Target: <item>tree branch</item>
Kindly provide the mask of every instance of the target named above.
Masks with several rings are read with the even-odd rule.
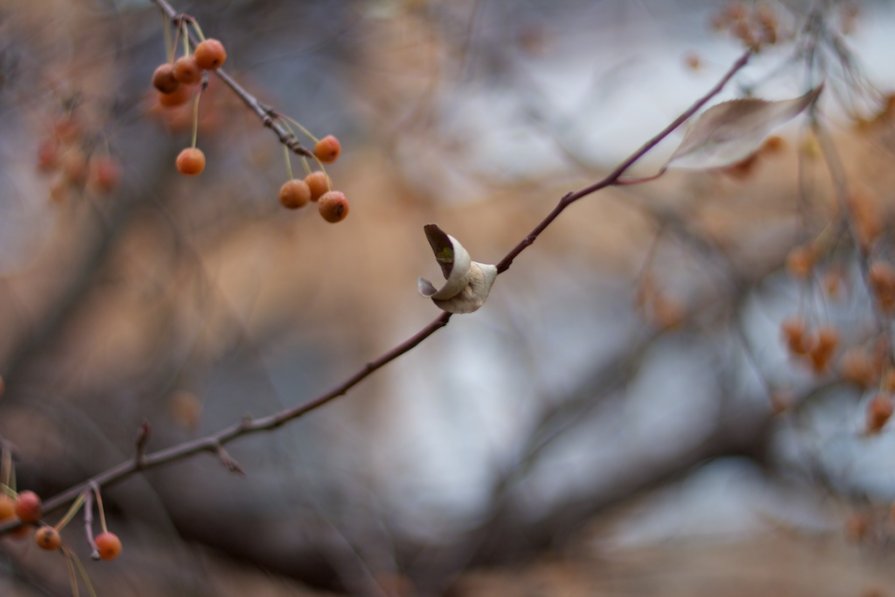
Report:
[[[202,452],[208,452],[219,455],[223,446],[237,438],[277,428],[323,406],[346,393],[353,387],[381,368],[414,348],[449,322],[452,314],[444,312],[405,341],[369,362],[348,378],[327,392],[309,401],[264,417],[245,419],[217,432],[164,449],[145,454],[140,458],[132,458],[94,476],[44,501],[44,511],[48,512],[59,508],[93,486],[105,487],[123,480],[135,473],[186,458]],[[538,237],[569,205],[600,190],[618,183],[622,174],[692,116],[723,88],[732,77],[747,64],[752,52],[747,50],[731,67],[716,85],[661,131],[633,153],[603,179],[587,187],[563,196],[551,212],[497,264],[498,274],[506,271],[518,255],[533,243]],[[256,99],[219,69],[217,73],[266,123],[272,112],[268,109],[262,109]],[[178,13],[164,0],[153,0],[171,19],[180,19]],[[16,527],[16,523],[0,524],[0,534]]]

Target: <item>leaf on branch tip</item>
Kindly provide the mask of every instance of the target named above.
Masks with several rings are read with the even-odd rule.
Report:
[[[666,164],[667,168],[705,169],[720,168],[736,164],[756,152],[773,129],[793,118],[815,102],[823,89],[823,83],[800,97],[788,100],[770,101],[754,98],[748,98],[729,101],[713,106],[698,117],[688,129],[682,142]]]
[[[424,227],[427,239],[446,280],[441,288],[437,288],[429,281],[422,277],[418,279],[418,289],[423,296],[431,298],[438,307],[447,312],[458,314],[474,312],[485,303],[497,275],[497,266],[472,261],[466,249],[454,238],[447,234],[436,225],[430,224]]]

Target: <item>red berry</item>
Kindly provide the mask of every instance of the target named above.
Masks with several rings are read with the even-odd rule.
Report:
[[[221,42],[215,39],[210,38],[203,41],[196,46],[194,53],[195,60],[199,68],[206,70],[214,70],[222,66],[226,60],[227,56],[226,50]]]
[[[94,541],[100,559],[105,560],[112,560],[118,557],[122,550],[122,544],[118,536],[110,532],[103,532],[96,536]]]
[[[297,209],[302,207],[308,203],[311,199],[311,191],[308,184],[304,181],[300,179],[291,179],[282,185],[279,191],[279,200],[282,205],[289,209]]]
[[[173,65],[166,63],[157,67],[152,76],[152,84],[158,91],[164,94],[169,94],[173,92],[179,87],[180,83],[176,77]]]
[[[58,165],[59,161],[59,147],[58,142],[54,139],[45,139],[39,144],[37,156],[38,168],[40,171],[47,172],[54,170]]]
[[[61,545],[62,541],[59,532],[51,526],[46,525],[39,528],[35,533],[35,541],[40,548],[47,550],[57,550]]]
[[[173,69],[174,78],[180,83],[189,85],[198,83],[201,79],[201,71],[195,59],[191,56],[183,56],[175,61]]]
[[[331,223],[336,223],[345,219],[349,212],[349,203],[347,198],[342,191],[329,191],[319,198],[318,204],[318,208],[321,215],[325,220]]]
[[[331,188],[329,178],[323,171],[316,171],[307,175],[304,180],[311,192],[311,201],[316,201]]]
[[[316,142],[313,153],[321,162],[328,163],[335,162],[339,156],[341,151],[341,146],[339,141],[334,135],[328,135]]]
[[[182,174],[191,176],[200,174],[204,170],[206,161],[204,154],[200,149],[192,147],[182,150],[176,159],[176,168]]]
[[[18,494],[15,504],[15,514],[22,522],[31,523],[36,522],[40,519],[41,513],[41,499],[32,491],[26,490]]]
[[[102,193],[108,193],[115,189],[118,184],[120,177],[120,169],[117,161],[110,156],[102,156],[91,160],[90,167],[90,178],[93,188]]]

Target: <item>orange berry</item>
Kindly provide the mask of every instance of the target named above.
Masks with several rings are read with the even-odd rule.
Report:
[[[786,260],[786,267],[791,276],[797,279],[803,280],[808,278],[816,262],[816,256],[813,246],[809,245],[798,246],[792,249],[789,253]]]
[[[122,544],[118,536],[113,533],[107,531],[96,536],[94,542],[100,559],[105,560],[112,560],[118,557],[122,550]]]
[[[120,177],[120,169],[117,160],[110,156],[102,156],[91,160],[89,177],[92,187],[101,193],[109,193],[117,187]]]
[[[204,40],[196,46],[194,53],[194,57],[197,64],[202,70],[214,70],[222,66],[226,60],[227,56],[226,50],[221,42],[215,39],[210,38]]]
[[[54,139],[44,139],[38,147],[37,158],[37,163],[39,171],[48,172],[53,170],[58,166],[59,160],[59,149],[58,142]]]
[[[782,322],[781,327],[781,332],[791,354],[798,355],[803,355],[807,353],[810,348],[811,343],[808,337],[806,324],[800,317],[792,317]]]
[[[55,550],[60,548],[62,541],[59,532],[54,528],[45,524],[39,528],[35,533],[35,541],[40,548],[47,550]]]
[[[869,283],[874,296],[881,309],[887,313],[892,313],[895,309],[895,268],[883,261],[875,261],[870,266],[868,274]]]
[[[324,163],[331,163],[336,161],[340,154],[341,150],[341,146],[339,141],[334,135],[328,135],[316,142],[313,152],[317,159]]]
[[[180,106],[184,104],[190,100],[193,94],[195,88],[191,86],[180,85],[172,92],[167,94],[163,93],[158,93],[158,102],[162,107],[170,108]]]
[[[193,147],[182,149],[176,159],[176,169],[182,174],[192,176],[201,174],[205,167],[206,160],[203,152],[200,149]]]
[[[882,379],[881,388],[883,391],[890,392],[895,392],[895,369],[888,369]]]
[[[282,185],[279,191],[279,200],[282,205],[289,209],[297,209],[302,207],[308,203],[311,199],[311,191],[308,185],[304,180],[298,179],[291,179]]]
[[[18,494],[15,504],[15,514],[22,522],[31,523],[36,522],[40,519],[41,513],[41,499],[32,491],[26,490]]]
[[[698,54],[691,52],[685,56],[685,64],[687,68],[693,71],[697,71],[701,68],[702,62]]]
[[[173,92],[179,87],[180,83],[175,76],[174,66],[168,63],[166,63],[157,67],[152,76],[152,84],[161,94],[169,94]]]
[[[786,143],[783,138],[777,135],[772,135],[766,139],[762,146],[761,150],[768,153],[776,153],[783,149]]]
[[[875,396],[868,404],[867,411],[866,431],[871,434],[879,432],[891,417],[893,413],[893,404],[892,399],[889,395],[880,393]]]
[[[70,183],[74,185],[79,185],[83,184],[87,177],[88,169],[87,171],[88,162],[87,158],[83,151],[77,148],[71,148],[65,154],[62,159],[62,169],[65,179]]]
[[[316,171],[307,175],[304,180],[311,192],[311,201],[316,201],[331,188],[329,177],[323,171]]]
[[[190,56],[183,56],[175,61],[173,69],[173,74],[178,83],[190,85],[198,83],[201,79],[201,71],[194,57]]]
[[[0,494],[0,523],[9,520],[15,516],[15,500],[4,494]]]
[[[812,367],[816,374],[821,374],[826,372],[832,360],[839,342],[839,335],[837,330],[832,327],[823,327],[818,330],[815,342],[809,351],[809,355]]]
[[[869,388],[877,384],[880,376],[880,364],[867,350],[861,347],[853,347],[846,351],[842,356],[839,363],[839,367],[840,373],[843,379],[854,384],[863,389]]]
[[[340,222],[346,218],[349,212],[349,203],[347,198],[343,192],[333,190],[326,193],[319,198],[318,204],[318,208],[321,215],[327,222],[334,223]]]

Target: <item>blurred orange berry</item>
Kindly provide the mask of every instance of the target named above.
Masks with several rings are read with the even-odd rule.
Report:
[[[204,154],[200,149],[193,147],[182,149],[176,159],[176,167],[179,172],[184,175],[193,176],[201,174],[204,170],[206,162]]]
[[[331,163],[336,161],[340,155],[341,147],[339,140],[334,135],[327,135],[318,141],[315,145],[313,152],[317,159],[324,163]]]
[[[195,49],[194,54],[195,61],[199,67],[204,70],[213,70],[222,66],[226,60],[227,54],[224,46],[220,41],[210,38],[199,43]]]

